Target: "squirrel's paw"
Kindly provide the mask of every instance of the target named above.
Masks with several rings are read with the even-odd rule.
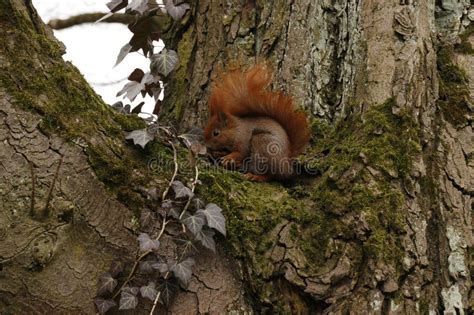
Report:
[[[234,156],[233,156],[230,154],[224,156],[219,159],[219,163],[223,166],[227,168],[239,168],[241,167],[241,163],[239,161],[235,160]]]
[[[251,181],[261,182],[266,181],[270,178],[269,177],[268,175],[260,175],[249,173],[245,173],[244,176],[247,179]]]

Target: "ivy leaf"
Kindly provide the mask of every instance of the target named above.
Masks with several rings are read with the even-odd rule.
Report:
[[[203,226],[206,222],[205,216],[199,213],[194,214],[196,215],[185,215],[181,222],[186,225],[186,226],[191,232],[194,235],[201,231]]]
[[[210,227],[215,229],[221,233],[225,236],[226,235],[226,231],[225,218],[222,213],[222,209],[214,203],[211,203],[207,205],[205,209],[201,209],[196,212],[196,213],[200,213],[204,214],[207,220],[207,225]]]
[[[142,102],[140,103],[133,109],[131,113],[137,114],[141,113],[142,108],[145,103],[146,102]]]
[[[129,133],[126,137],[127,140],[133,140],[133,141],[135,145],[139,145],[143,148],[145,148],[146,144],[154,139],[154,135],[148,132],[147,128],[143,129],[137,130],[135,130]]]
[[[145,74],[144,71],[138,68],[136,68],[128,77],[127,79],[130,81],[141,82]]]
[[[161,292],[160,296],[160,300],[162,301],[165,306],[169,306],[171,303],[175,295],[178,290],[178,287],[174,279],[164,280],[159,286],[157,291]]]
[[[161,92],[160,79],[160,77],[153,74],[149,72],[147,72],[142,80],[142,85],[143,83],[145,87],[141,92],[143,97],[144,97],[148,94],[150,96],[156,98],[154,99],[158,98]]]
[[[98,295],[109,293],[113,291],[117,285],[117,280],[112,277],[111,273],[107,272],[100,276],[99,280]]]
[[[171,200],[167,199],[163,201],[161,205],[161,208],[165,209],[167,211],[171,210],[173,207],[173,202]]]
[[[118,97],[125,94],[125,96],[123,96],[129,99],[129,100],[133,102],[134,100],[145,86],[139,82],[131,81],[132,82],[127,82],[124,86],[116,95]]]
[[[153,50],[153,43],[151,39],[145,35],[133,35],[129,43],[132,47],[131,51],[134,52],[140,50],[141,48],[145,57],[149,57],[148,56],[151,51],[152,54]]]
[[[110,309],[115,306],[116,306],[116,302],[111,299],[104,299],[99,297],[94,299],[94,303],[96,306],[97,310],[100,314],[104,314]]]
[[[154,282],[149,282],[147,286],[143,286],[140,288],[140,292],[142,296],[142,297],[147,298],[152,301],[154,301],[158,293],[156,289],[156,286]]]
[[[122,310],[135,309],[138,304],[138,298],[131,292],[127,290],[123,290],[121,293],[121,297],[119,303],[119,310]]]
[[[161,208],[158,208],[157,212],[162,218],[166,218],[168,214],[168,211],[160,207]]]
[[[175,208],[174,208],[170,210],[168,214],[172,217],[176,219],[180,219],[179,218],[181,214],[179,210]],[[185,214],[187,213],[186,211]]]
[[[191,189],[187,187],[181,182],[176,180],[172,182],[172,187],[175,194],[176,199],[183,198],[191,198],[195,195],[194,194]]]
[[[124,106],[122,102],[120,101],[118,102],[117,102],[112,105],[113,109],[117,110],[119,113],[126,114],[130,114],[130,112],[131,106],[128,104]]]
[[[164,218],[168,216],[169,212],[173,209],[173,205],[171,201],[172,200],[164,200],[158,210],[158,213]]]
[[[150,225],[150,223],[154,221],[155,217],[154,213],[148,209],[142,209],[140,216],[140,226],[142,227],[146,227]]]
[[[167,217],[169,212],[172,208],[172,203],[170,200],[167,200],[163,201],[160,207],[159,207],[157,211],[160,216],[164,218]]]
[[[119,274],[123,272],[123,268],[124,266],[123,262],[119,261],[112,261],[111,265],[109,269],[111,275],[114,277],[118,276]]]
[[[159,82],[159,77],[156,77],[155,75],[150,72],[146,72],[143,76],[141,83],[146,84],[155,83]]]
[[[192,203],[195,210],[196,209],[202,209],[205,205],[203,201],[202,200],[198,198],[194,198]],[[197,185],[198,184],[202,184],[198,179]]]
[[[160,196],[158,188],[154,187],[147,190],[145,190],[145,194],[146,193],[148,198],[154,201],[155,201],[159,200],[161,196]]]
[[[155,269],[159,271],[159,272],[163,274],[169,271],[169,267],[166,263],[160,262],[156,262],[151,265],[153,269]]]
[[[211,229],[207,228],[203,228],[200,232],[195,235],[196,240],[200,241],[201,244],[215,253],[216,251],[216,246],[214,238],[215,232]]]
[[[148,84],[145,85],[145,90],[142,90],[142,96],[144,97],[148,94],[149,96],[154,98],[155,100],[159,99],[162,89],[158,80],[156,82]],[[155,78],[159,79],[159,77],[155,76]]]
[[[139,69],[136,69],[130,74],[129,79],[131,82],[126,83],[124,87],[117,93],[117,97],[125,94],[124,98],[129,98],[132,102],[141,92],[144,97],[148,92],[151,96],[157,88],[161,90],[159,83],[159,79],[160,78],[149,72],[142,74],[140,73],[144,71]]]
[[[139,242],[140,250],[142,252],[157,250],[159,248],[160,242],[157,240],[151,239],[149,235],[146,233],[141,233],[138,238],[137,238]]]
[[[172,0],[166,0],[164,1],[166,10],[171,17],[176,21],[181,19],[185,14],[188,9],[190,9],[190,5],[187,3],[182,3],[176,6],[173,2]]]
[[[178,263],[173,265],[170,269],[174,274],[176,278],[180,280],[184,287],[187,287],[188,284],[192,274],[192,267],[195,263],[194,259],[192,258],[188,258]]]
[[[131,39],[129,43],[132,47],[131,51],[137,51],[142,49],[143,53],[146,57],[149,56],[149,53],[153,53],[153,40],[160,40],[160,25],[159,20],[156,16],[150,15],[142,15],[138,20],[133,23],[129,24],[128,29],[134,34]]]
[[[146,274],[150,274],[153,273],[153,269],[155,269],[151,266],[157,262],[153,260],[147,260],[143,261],[140,261],[138,267],[139,271]]]
[[[187,133],[177,136],[182,139],[187,147],[196,155],[205,155],[207,151],[206,146],[202,144],[202,141],[201,141],[203,137],[202,132],[203,131],[198,128],[193,128]]]
[[[128,43],[122,47],[117,57],[116,63],[115,63],[114,67],[121,63],[123,61],[127,54],[131,52],[132,48],[132,46]]]
[[[178,246],[182,256],[184,256],[189,253],[196,249],[194,241],[190,239],[185,235],[185,237],[181,239],[182,238],[175,238],[174,241]]]
[[[123,102],[119,101],[111,105],[113,109],[117,110],[118,112],[122,112],[123,106]]]
[[[128,0],[112,0],[106,4],[107,6],[111,12],[110,12],[102,17],[98,20],[95,22],[97,23],[107,19],[115,13],[124,8],[128,5]]]
[[[177,55],[176,51],[164,48],[161,52],[157,54],[153,54],[150,58],[151,62],[150,67],[152,73],[158,73],[162,74],[166,76],[175,68],[179,61],[178,55]]]
[[[132,2],[127,6],[127,10],[135,11],[143,15],[148,8],[148,0],[132,0]]]
[[[128,5],[128,0],[113,0],[111,1],[110,1],[106,4],[110,11],[115,13],[116,12],[124,8]]]
[[[154,115],[158,115],[161,109],[161,100],[157,99],[159,100],[156,100],[155,107],[154,108],[153,113]],[[156,97],[154,98],[156,99]]]
[[[139,289],[140,288],[136,287],[125,286],[122,290],[136,296],[138,294],[139,290]]]

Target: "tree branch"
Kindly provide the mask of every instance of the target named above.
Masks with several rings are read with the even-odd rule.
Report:
[[[86,14],[82,14],[78,15],[65,19],[54,19],[49,21],[48,24],[50,27],[56,30],[62,29],[86,23],[94,23],[108,13],[88,13]],[[115,23],[128,24],[134,21],[135,17],[131,15],[120,13],[116,13],[101,22],[111,23]]]

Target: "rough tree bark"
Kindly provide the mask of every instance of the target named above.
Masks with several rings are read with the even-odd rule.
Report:
[[[234,174],[204,170],[199,195],[224,207],[229,232],[217,256],[202,255],[189,290],[179,295],[170,312],[179,314],[212,313],[239,313],[362,314],[467,313],[473,311],[472,272],[472,136],[473,64],[471,26],[473,10],[468,1],[318,1],[297,0],[293,1],[242,1],[237,4],[220,1],[194,1],[186,19],[165,31],[166,44],[177,49],[181,62],[167,86],[163,115],[183,128],[204,122],[211,80],[222,66],[235,60],[250,64],[257,60],[268,60],[275,71],[275,87],[291,93],[312,118],[314,138],[305,158],[324,173],[309,184],[249,184]],[[0,29],[5,36],[0,49],[0,185],[2,208],[0,214],[0,307],[8,313],[51,312],[93,313],[94,287],[98,277],[118,255],[130,262],[135,249],[133,214],[147,203],[140,189],[162,185],[165,179],[146,172],[147,155],[123,143],[123,131],[139,128],[140,121],[111,112],[92,92],[75,69],[61,61],[61,49],[45,29],[28,0],[11,0],[0,3]]]
[[[0,314],[96,314],[93,302],[99,276],[109,268],[111,262],[118,259],[128,263],[129,270],[136,252],[136,216],[147,201],[143,190],[163,186],[167,178],[152,175],[147,168],[148,158],[124,141],[124,131],[145,127],[143,121],[137,117],[117,115],[94,93],[77,70],[61,58],[64,50],[39,18],[30,1],[12,0],[0,2],[0,30],[2,34],[0,55]],[[221,313],[226,311],[246,309],[242,286],[233,263],[221,255],[204,254],[199,257],[193,278],[187,292],[178,296],[170,311],[176,314],[204,312]],[[147,313],[152,306],[148,304],[136,313]],[[214,272],[223,275],[216,278]],[[158,313],[166,313],[162,307]]]
[[[264,230],[270,234],[267,248],[258,247],[262,239],[242,235],[238,240],[251,288],[258,293],[261,309],[280,310],[296,313],[408,313],[465,313],[473,311],[472,272],[472,249],[473,243],[471,198],[473,190],[472,137],[473,72],[472,27],[474,9],[470,1],[428,0],[400,1],[243,1],[238,3],[222,1],[198,1],[189,20],[170,29],[168,42],[177,48],[181,58],[180,67],[169,84],[164,109],[183,126],[202,124],[206,116],[206,97],[217,70],[236,60],[248,64],[267,59],[275,71],[275,87],[287,91],[310,113],[333,126],[335,134],[342,134],[340,147],[320,145],[317,131],[313,138],[315,145],[309,154],[325,152],[329,160],[325,174],[313,187],[303,186],[303,193],[275,187],[276,209],[262,210],[266,205],[261,204],[241,215],[242,221],[250,220],[256,236]],[[375,128],[375,137],[404,137],[400,142],[384,142],[359,148],[355,137],[345,142],[347,123],[362,114],[361,122],[352,132],[360,135],[357,129],[370,128],[379,104],[388,102],[388,117],[410,120],[411,136],[404,135],[399,128]],[[295,212],[311,213],[312,226],[293,213],[281,220],[281,206],[303,197],[309,202],[292,204]],[[375,200],[387,189],[403,200],[396,206]],[[359,185],[368,189],[369,200],[362,200],[363,206],[353,204],[360,196],[354,187]],[[328,220],[333,226],[342,221],[352,230],[353,235],[342,228],[324,232]],[[387,154],[381,164],[367,154],[382,155],[394,149],[393,164]],[[272,212],[280,219],[268,220],[260,218]],[[350,160],[340,170],[335,163],[346,158]],[[410,153],[402,148],[411,141],[415,147]],[[308,251],[307,243],[322,243]],[[322,212],[323,222],[319,222],[315,212]],[[239,229],[248,227],[249,222],[240,222]],[[364,141],[372,141],[373,137],[364,133]],[[276,225],[274,229],[264,228],[269,222]],[[322,259],[309,253],[322,252]],[[384,249],[397,255],[393,260]]]

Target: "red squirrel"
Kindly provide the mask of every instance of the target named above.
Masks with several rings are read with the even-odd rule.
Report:
[[[221,157],[220,162],[225,166],[234,166],[242,169],[246,172],[245,177],[255,181],[265,181],[269,179],[287,179],[295,175],[294,158],[302,152],[309,141],[310,133],[306,116],[303,112],[296,112],[291,98],[279,92],[271,92],[267,88],[273,77],[264,65],[256,65],[245,72],[237,70],[222,75],[212,89],[209,102],[210,117],[204,132],[205,143],[212,155]]]

